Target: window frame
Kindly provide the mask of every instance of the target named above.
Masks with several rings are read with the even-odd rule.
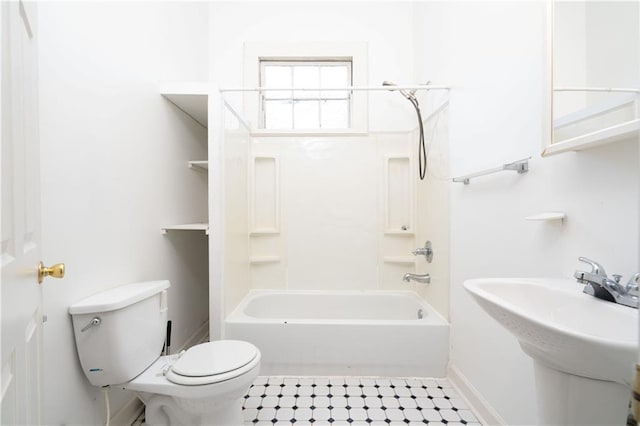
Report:
[[[332,59],[351,60],[352,86],[367,86],[368,72],[367,42],[245,42],[244,47],[244,57],[243,84],[245,88],[260,88],[260,61],[269,60],[288,61],[311,60],[318,60],[323,61]],[[350,91],[351,98],[350,111],[350,128],[340,129],[268,129],[260,128],[261,120],[261,93],[253,91],[246,91],[243,95],[244,114],[252,125],[251,135],[256,136],[303,136],[307,135],[320,136],[343,135],[368,135],[368,93],[364,91]]]
[[[318,102],[318,121],[319,127],[308,129],[294,127],[296,123],[295,117],[296,117],[295,109],[292,105],[292,127],[287,129],[270,129],[266,127],[267,121],[266,117],[267,111],[266,104],[268,100],[279,99],[275,98],[269,99],[266,91],[260,92],[259,115],[259,128],[270,131],[291,130],[295,131],[308,130],[319,130],[340,131],[352,129],[353,91],[343,91],[347,96],[337,97],[330,97],[322,96],[322,92],[319,90],[317,97],[305,96],[296,95],[296,91],[292,90],[288,99],[295,105],[296,102]],[[348,82],[345,86],[353,86],[353,59],[350,57],[332,57],[330,58],[302,58],[290,59],[260,58],[259,75],[260,87],[266,87],[265,78],[265,68],[268,66],[277,66],[288,67],[293,71],[295,67],[313,66],[317,67],[346,66],[348,75]],[[347,127],[331,128],[322,126],[322,101],[347,101],[347,106],[346,119]],[[292,74],[290,87],[294,87]],[[316,87],[321,88],[320,82]],[[278,98],[283,100],[288,98]]]

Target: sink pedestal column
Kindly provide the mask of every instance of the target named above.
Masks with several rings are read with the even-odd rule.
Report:
[[[611,425],[625,425],[627,417],[630,398],[630,391],[629,387],[614,382],[591,379],[566,373],[547,367],[538,361],[534,360],[534,368],[538,401],[539,425],[592,425],[596,426]]]

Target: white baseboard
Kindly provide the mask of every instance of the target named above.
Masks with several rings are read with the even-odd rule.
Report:
[[[448,377],[450,381],[468,403],[483,425],[496,425],[503,426],[507,424],[497,412],[469,381],[456,367],[449,365]]]
[[[110,425],[115,426],[131,426],[142,412],[144,409],[144,404],[134,395],[132,398],[125,402],[121,408],[110,418]],[[209,321],[207,321],[199,327],[177,350],[172,350],[173,353],[179,352],[197,344],[208,340],[209,332]]]

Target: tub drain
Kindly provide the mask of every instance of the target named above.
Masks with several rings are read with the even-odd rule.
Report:
[[[424,315],[424,313],[423,309],[418,309],[417,314],[417,318],[419,319],[423,319]]]

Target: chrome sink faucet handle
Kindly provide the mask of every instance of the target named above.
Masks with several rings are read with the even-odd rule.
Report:
[[[610,279],[607,275],[602,265],[595,261],[584,257],[579,257],[578,260],[591,266],[591,272],[576,271],[574,276],[580,283],[587,284],[587,283],[596,284],[610,291],[614,291],[618,294],[625,294],[626,290],[624,286],[620,284],[621,275],[613,274],[614,280]]]
[[[586,263],[591,266],[591,270],[590,272],[591,274],[605,278],[607,277],[607,275],[603,266],[597,262],[592,260],[585,257],[579,257],[578,260],[582,262]]]
[[[631,277],[626,285],[626,292],[629,294],[637,296],[640,295],[640,272],[637,272]]]

